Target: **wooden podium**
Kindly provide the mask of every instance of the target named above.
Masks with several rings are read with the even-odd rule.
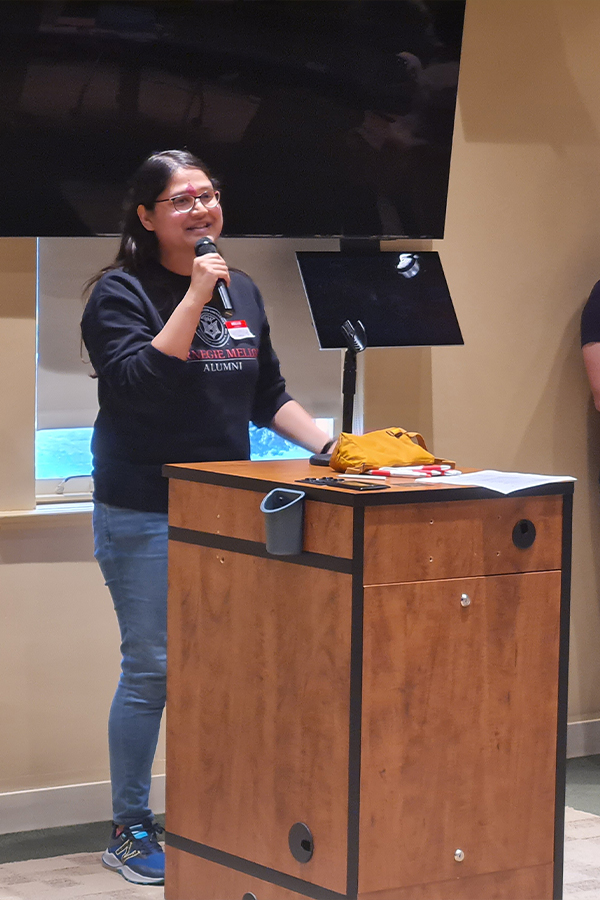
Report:
[[[298,461],[173,465],[164,468],[170,479],[170,506],[167,743],[167,900],[341,900],[546,900],[561,897],[572,483],[554,484],[504,497],[484,489],[404,483],[384,491],[362,492],[297,484],[296,479],[332,473]],[[303,553],[277,558],[267,553],[261,499],[275,486],[306,490]]]

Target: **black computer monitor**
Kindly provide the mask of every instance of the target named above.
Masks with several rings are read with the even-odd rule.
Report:
[[[298,251],[296,255],[320,348],[335,349],[347,347],[340,328],[347,319],[354,324],[360,319],[365,328],[368,347],[385,347],[459,345],[464,343],[438,253],[434,251],[405,252],[389,251],[371,253]]]

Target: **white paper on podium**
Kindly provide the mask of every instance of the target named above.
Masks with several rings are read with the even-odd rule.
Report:
[[[543,475],[512,472],[506,472],[495,470],[482,470],[476,472],[454,476],[429,477],[416,479],[416,483],[423,484],[445,484],[449,486],[468,486],[483,487],[497,492],[504,495],[520,490],[542,485],[563,482],[574,482],[578,479],[571,476]]]

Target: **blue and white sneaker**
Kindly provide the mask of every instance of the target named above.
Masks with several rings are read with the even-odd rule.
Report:
[[[150,819],[145,819],[140,824],[124,827],[113,824],[111,842],[102,856],[102,862],[105,867],[118,872],[128,881],[138,884],[164,884],[165,866],[165,856],[156,836],[165,830]]]

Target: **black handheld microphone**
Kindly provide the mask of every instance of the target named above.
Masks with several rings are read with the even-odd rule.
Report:
[[[231,318],[234,312],[232,302],[224,279],[218,279],[211,302],[226,318]],[[209,237],[204,237],[195,243],[195,255],[200,256],[212,253],[218,253],[217,247]]]

